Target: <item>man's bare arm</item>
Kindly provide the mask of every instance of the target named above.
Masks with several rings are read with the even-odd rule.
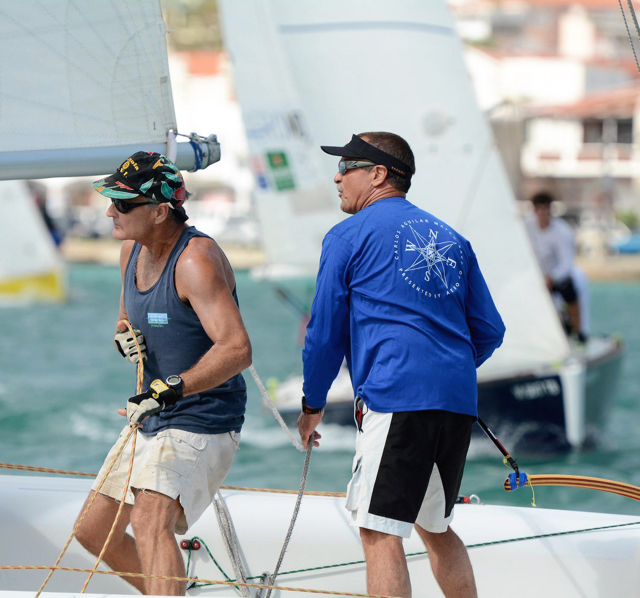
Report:
[[[176,266],[175,277],[176,288],[181,299],[189,304],[195,311],[205,331],[215,345],[191,368],[185,372],[175,372],[183,378],[183,394],[187,395],[217,387],[251,365],[252,352],[250,341],[232,293],[235,282],[230,268],[222,252],[214,242],[206,238],[193,238],[183,252]]]
[[[134,241],[124,241],[121,246],[120,259],[120,264],[122,284],[118,317],[118,321],[116,326],[118,330],[122,331],[126,330],[126,326],[123,321],[128,320],[128,318],[124,304],[124,282],[126,269],[132,249],[134,245]]]

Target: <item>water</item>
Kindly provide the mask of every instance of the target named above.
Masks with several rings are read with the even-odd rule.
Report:
[[[135,367],[121,358],[112,345],[120,288],[119,268],[78,265],[70,269],[70,299],[66,304],[1,308],[0,319],[0,461],[83,471],[97,471],[125,421],[116,412],[135,391]],[[620,283],[592,284],[593,331],[605,333],[622,332],[627,348],[617,405],[598,450],[542,459],[519,455],[520,468],[532,474],[560,473],[600,477],[640,485],[640,344],[640,324],[636,306],[640,304],[640,284]],[[298,339],[299,316],[275,295],[272,283],[252,281],[246,273],[238,273],[237,282],[242,314],[253,344],[254,365],[265,382],[269,377],[283,378],[302,369]],[[246,372],[249,395],[247,417],[241,445],[225,484],[297,490],[304,456],[292,448],[270,413],[262,407],[258,389]],[[344,491],[350,477],[356,430],[326,425],[320,449],[313,452],[307,488],[313,490]],[[530,489],[506,494],[501,485],[509,472],[502,464],[500,455],[488,446],[472,446],[461,490],[465,494],[477,493],[485,503],[525,506],[531,503]],[[537,504],[542,507],[636,514],[640,515],[640,507],[630,499],[582,489],[545,487],[536,489]],[[309,295],[309,283],[298,282],[286,285],[303,299]]]

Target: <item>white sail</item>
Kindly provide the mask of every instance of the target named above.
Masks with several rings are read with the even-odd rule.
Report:
[[[312,133],[308,111],[301,101],[299,84],[291,70],[289,57],[283,45],[273,2],[253,0],[247,3],[223,2],[221,6],[226,41],[232,55],[237,92],[240,100],[251,154],[251,162],[257,183],[255,192],[258,215],[261,222],[265,248],[270,264],[289,267],[300,273],[316,274],[322,239],[328,230],[343,217],[338,208],[339,202],[327,179],[318,147],[318,140]]]
[[[388,2],[264,0],[238,3],[233,0],[222,0],[225,39],[232,56],[239,99],[243,107],[254,169],[262,186],[256,191],[268,257],[274,262],[317,265],[322,234],[343,217],[332,180],[337,168],[336,159],[324,155],[317,146],[346,144],[352,133],[385,129],[407,138],[416,156],[417,171],[408,199],[449,223],[471,241],[494,298],[508,328],[504,345],[479,372],[480,379],[492,379],[531,371],[565,359],[570,349],[534,256],[488,126],[477,106],[453,21],[444,1],[407,0]],[[269,155],[282,153],[287,163],[280,173],[268,163]],[[277,184],[280,175],[286,183]]]
[[[130,154],[143,148],[167,153],[167,132],[177,129],[171,90],[165,37],[166,33],[159,0],[92,0],[88,2],[76,2],[72,0],[42,0],[38,2],[16,2],[12,0],[0,0],[0,54],[3,58],[0,83],[0,179],[61,177],[109,173]],[[177,156],[180,168],[192,168],[196,162],[193,151],[187,142]],[[216,161],[216,150],[203,142],[204,165]]]
[[[0,248],[0,303],[19,303],[36,300],[62,300],[66,294],[64,265],[41,216],[24,182],[18,181],[1,181],[0,186]]]

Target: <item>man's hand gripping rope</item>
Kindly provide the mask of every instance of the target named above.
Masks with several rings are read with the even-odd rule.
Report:
[[[130,324],[125,320],[119,320],[116,326],[116,332],[114,338],[114,345],[123,357],[132,363],[137,364],[141,359],[144,360],[147,358],[145,340],[143,335],[140,330],[132,328]]]

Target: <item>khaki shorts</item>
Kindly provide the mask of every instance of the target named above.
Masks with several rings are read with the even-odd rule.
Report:
[[[182,535],[196,522],[211,503],[231,466],[234,455],[240,441],[240,434],[235,432],[216,434],[199,434],[176,429],[166,429],[155,435],[137,434],[135,454],[130,484],[125,500],[126,504],[134,504],[135,496],[131,489],[156,491],[173,499],[179,498],[183,513],[176,524],[176,533]],[[121,501],[130,461],[132,438],[127,445],[113,467],[99,493]],[[119,438],[108,454],[92,488],[95,492],[130,429],[128,423],[120,434]]]

